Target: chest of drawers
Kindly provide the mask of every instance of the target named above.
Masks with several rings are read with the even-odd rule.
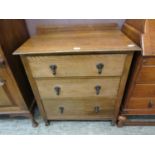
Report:
[[[104,25],[95,25],[61,27],[43,27],[38,30],[43,33],[33,37],[29,40],[14,53],[20,55],[24,65],[41,113],[45,121],[46,125],[48,125],[48,120],[110,120],[115,124],[119,110],[131,62],[134,51],[141,50],[131,41],[115,26],[108,26]]]
[[[38,123],[34,120],[33,115],[33,108],[35,104],[34,99],[34,97],[25,72],[21,61],[19,57],[14,57],[12,54],[15,50],[29,38],[29,35],[27,30],[25,21],[23,20],[19,20],[13,19],[15,20],[7,19],[1,19],[0,22],[0,115],[6,115],[14,117],[21,116],[27,117],[31,119],[34,127],[36,127]]]
[[[134,41],[139,45],[142,47],[142,52],[136,54],[133,60],[132,68],[133,68],[128,81],[128,86],[125,92],[125,95],[120,114],[118,123],[119,126],[128,125],[155,125],[155,121],[154,121],[153,117],[155,114],[155,46],[154,48],[155,42],[155,20],[127,20],[123,28],[124,33],[125,33]],[[133,118],[134,115],[134,120]]]

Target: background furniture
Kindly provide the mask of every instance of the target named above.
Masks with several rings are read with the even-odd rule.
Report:
[[[126,20],[125,24],[123,26],[122,30],[125,34],[142,48],[142,52],[140,53],[136,53],[136,54],[133,61],[132,68],[128,82],[127,88],[125,92],[125,95],[123,103],[121,109],[120,115],[118,119],[118,126],[129,125],[155,125],[155,119],[152,119],[154,114],[155,117],[155,20]],[[135,120],[131,119],[130,120],[131,116],[137,116],[138,119]]]
[[[16,57],[12,55],[13,51],[15,50],[30,37],[27,30],[26,25],[24,20],[10,20],[6,19],[8,20],[0,20],[0,46],[1,44],[0,53],[0,114],[7,114],[11,116],[23,116],[32,118],[33,126],[37,126],[37,124],[34,119],[32,114],[31,111],[33,108],[35,102],[34,101],[33,93],[32,92],[28,81],[22,64],[20,58],[16,56]]]
[[[54,27],[38,27],[38,35],[31,38],[13,54],[20,55],[24,65],[34,94],[41,113],[47,126],[49,124],[49,120],[112,120],[113,124],[116,122],[128,74],[134,51],[141,50],[121,32],[115,24],[99,24],[95,25],[85,25]]]

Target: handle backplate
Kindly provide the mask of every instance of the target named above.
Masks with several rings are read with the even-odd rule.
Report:
[[[98,74],[102,74],[102,71],[104,67],[104,64],[100,63],[99,62],[96,66],[96,67],[98,70]]]
[[[50,68],[54,76],[55,74],[56,76],[57,65],[53,64],[49,66],[51,67]]]
[[[96,93],[96,95],[99,95],[100,94],[101,86],[100,85],[96,85],[95,87]]]
[[[59,107],[60,113],[63,114],[64,112],[64,107]]]

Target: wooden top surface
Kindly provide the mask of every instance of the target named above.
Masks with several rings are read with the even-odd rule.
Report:
[[[14,54],[18,55],[35,54],[55,54],[64,53],[62,54],[69,53],[77,53],[98,52],[113,52],[118,51],[116,52],[125,51],[139,51],[141,50],[134,42],[127,38],[125,34],[123,34],[120,30],[116,29],[111,29],[99,30],[95,29],[93,32],[93,30],[89,31],[63,31],[54,33],[44,34],[40,34],[33,37],[32,37],[19,48],[16,50]]]

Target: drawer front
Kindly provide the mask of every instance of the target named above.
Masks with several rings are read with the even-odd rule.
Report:
[[[126,56],[126,54],[105,54],[103,55],[84,55],[56,56],[31,56],[27,57],[28,62],[30,66],[33,77],[55,77],[84,76],[121,76],[122,74],[123,69]]]
[[[129,109],[145,109],[150,110],[154,109],[155,111],[155,98],[131,98],[127,104],[126,108]]]
[[[2,82],[0,82],[0,106],[11,106],[12,104],[11,100],[9,99],[8,95],[3,86]]]
[[[120,79],[121,78],[109,78],[99,79],[95,78],[97,79],[51,79],[37,79],[36,81],[38,88],[40,94],[43,99],[58,98],[73,97],[103,97],[112,98],[116,97],[119,85]]]
[[[139,98],[144,97],[155,97],[155,84],[136,84],[134,89],[132,93],[132,96],[135,97]]]
[[[112,117],[114,113],[114,108],[115,100],[113,99],[105,99],[101,98],[103,99],[95,99],[81,100],[75,99],[70,100],[62,99],[64,100],[59,99],[53,100],[43,100],[44,109],[45,109],[48,119],[62,119],[60,120],[67,119],[78,119],[76,120],[85,119],[104,119],[105,117],[108,118],[112,118]]]
[[[12,79],[11,75],[8,71],[6,67],[7,66],[0,66],[0,108],[1,106],[4,107],[10,106],[8,107],[14,106],[16,105],[16,101],[19,101],[17,97],[18,95],[17,96],[16,91],[14,92],[15,89],[13,80]]]
[[[155,66],[146,66],[148,67],[144,66],[143,66],[140,71],[138,76],[137,83],[155,83]]]

